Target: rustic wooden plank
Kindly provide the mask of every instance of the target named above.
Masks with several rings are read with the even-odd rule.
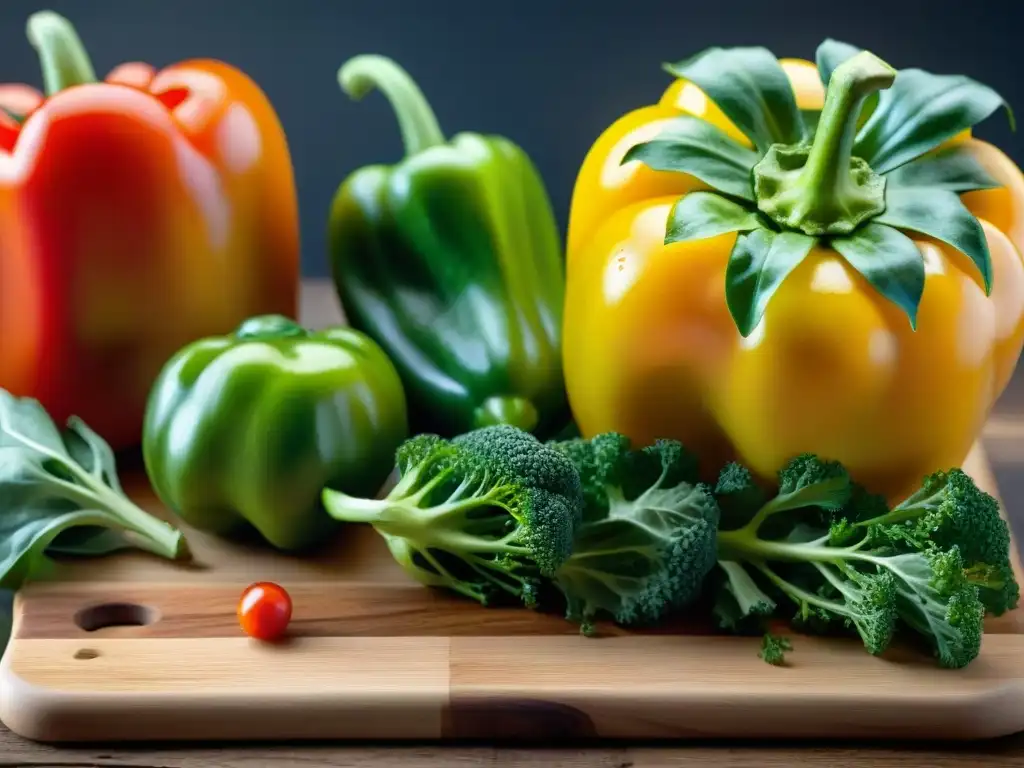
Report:
[[[418,637],[578,635],[579,626],[565,620],[561,612],[525,610],[521,607],[482,607],[473,601],[438,590],[429,590],[409,580],[400,584],[381,584],[373,581],[329,582],[283,582],[293,601],[293,619],[288,629],[291,637]],[[99,582],[70,585],[36,585],[29,594],[30,607],[22,606],[17,636],[22,640],[120,637],[139,638],[237,638],[241,634],[235,609],[247,581],[219,582],[185,586],[175,583],[132,584]],[[715,630],[709,617],[683,618],[641,631],[629,631],[607,622],[598,623],[601,637],[631,634],[710,634]],[[109,618],[141,623],[92,629]]]
[[[876,744],[802,742],[798,744],[754,742],[747,744],[711,741],[694,746],[670,747],[646,745],[598,748],[525,748],[513,746],[404,746],[398,745],[344,746],[312,743],[247,746],[202,745],[198,746],[165,745],[52,747],[26,741],[0,728],[0,768],[207,768],[250,768],[267,765],[282,768],[460,768],[487,766],[494,768],[691,768],[696,765],[711,768],[789,768],[797,764],[811,768],[955,768],[968,764],[980,768],[1005,768],[1020,766],[1024,747],[1024,734],[980,743],[956,744],[942,748],[902,742],[883,742]]]

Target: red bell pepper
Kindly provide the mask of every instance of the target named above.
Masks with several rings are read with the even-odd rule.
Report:
[[[0,337],[0,388],[39,400],[58,423],[77,414],[117,449],[139,444],[146,397],[163,364],[177,349],[197,338],[228,332],[257,313],[296,316],[299,279],[299,229],[294,175],[283,129],[265,94],[243,72],[216,60],[191,60],[157,71],[145,64],[124,63],[99,82],[71,23],[49,11],[32,15],[27,32],[41,59],[46,95],[22,85],[0,86]]]

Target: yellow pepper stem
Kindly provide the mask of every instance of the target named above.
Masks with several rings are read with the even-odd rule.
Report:
[[[44,91],[48,97],[75,85],[96,82],[97,78],[90,60],[82,43],[73,26],[67,19],[52,11],[41,11],[31,15],[27,23],[26,33],[30,43],[36,50],[39,57],[43,75]]]
[[[407,158],[431,147],[445,143],[445,139],[434,113],[423,93],[408,73],[391,59],[378,55],[367,54],[353,57],[338,70],[338,81],[343,91],[352,99],[359,100],[374,89],[379,89],[389,101],[396,114]]]
[[[811,147],[773,145],[754,169],[755,195],[760,209],[783,227],[813,236],[847,234],[863,221],[885,211],[884,179],[873,172],[864,160],[852,155],[856,137],[858,117],[867,98],[876,91],[887,89],[895,80],[897,71],[873,54],[865,51],[854,56],[836,68],[829,83],[822,112]]]

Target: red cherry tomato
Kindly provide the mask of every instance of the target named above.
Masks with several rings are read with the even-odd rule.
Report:
[[[237,611],[240,624],[244,632],[251,637],[264,641],[272,641],[278,639],[285,633],[291,617],[292,609],[291,598],[281,586],[270,582],[258,582],[247,587],[241,597]]]

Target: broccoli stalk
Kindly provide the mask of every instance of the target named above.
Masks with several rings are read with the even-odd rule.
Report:
[[[884,652],[900,624],[916,632],[930,643],[942,667],[965,667],[979,652],[986,604],[996,612],[1015,606],[1019,592],[1009,564],[1009,534],[994,499],[980,490],[964,472],[956,470],[927,477],[921,490],[891,510],[852,483],[841,465],[804,454],[789,462],[779,473],[779,494],[756,509],[748,509],[747,522],[736,529],[718,532],[718,556],[731,602],[728,610],[718,609],[722,625],[767,607],[772,600],[751,577],[798,605],[798,620],[826,625],[836,622],[856,630],[870,653]],[[737,499],[742,489],[743,470],[734,464],[722,472],[718,489]]]
[[[421,584],[450,590],[488,605],[502,598],[511,598],[532,607],[536,604],[538,587],[543,577],[551,577],[570,554],[574,529],[582,514],[582,491],[577,473],[569,460],[520,429],[505,425],[481,428],[450,440],[425,433],[405,441],[395,454],[400,477],[389,493],[382,499],[358,498],[328,489],[323,492],[323,503],[330,516],[345,522],[369,524],[383,537],[397,563]]]
[[[696,461],[675,441],[663,440],[639,450],[631,450],[629,440],[616,433],[604,433],[586,441],[574,440],[552,444],[572,459],[579,472],[586,502],[581,525],[577,528],[572,553],[557,571],[553,582],[566,598],[567,618],[580,623],[583,634],[593,634],[595,620],[605,614],[621,625],[650,624],[693,601],[700,593],[703,581],[714,565],[718,509],[710,488],[696,481]]]

